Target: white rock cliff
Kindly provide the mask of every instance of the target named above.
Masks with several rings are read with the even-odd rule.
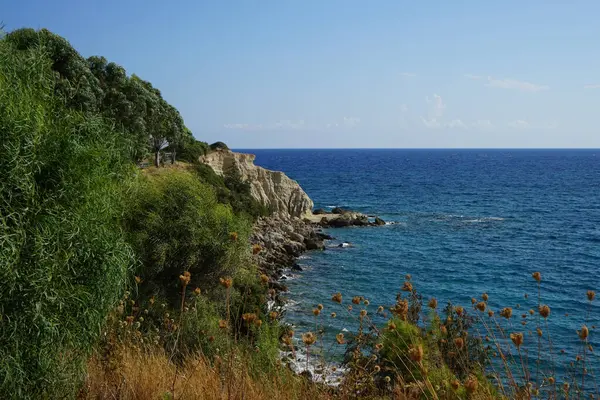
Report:
[[[222,176],[229,171],[236,171],[244,181],[248,181],[251,185],[251,193],[253,197],[266,206],[275,214],[283,218],[295,217],[304,218],[312,215],[313,202],[296,181],[292,180],[282,172],[270,170],[254,165],[255,155],[238,153],[223,149],[212,152],[200,158],[200,161],[211,167],[217,174]]]

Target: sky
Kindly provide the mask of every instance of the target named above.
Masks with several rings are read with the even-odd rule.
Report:
[[[67,38],[83,56],[101,55],[157,86],[167,101],[179,109],[186,123],[198,139],[210,142],[222,140],[234,148],[396,148],[600,148],[600,1],[507,0],[503,1],[391,0],[362,1],[346,0],[162,1],[0,0],[0,18],[8,31],[22,27],[46,28]]]

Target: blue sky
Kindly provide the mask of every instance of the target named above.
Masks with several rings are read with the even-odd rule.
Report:
[[[221,140],[236,148],[346,147],[600,147],[600,41],[600,1],[395,1],[309,0],[299,1],[197,1],[107,0],[100,2],[84,1],[0,0],[0,18],[9,30],[21,27],[47,28],[67,38],[84,56],[102,55],[151,82],[176,106],[197,138],[211,142]]]

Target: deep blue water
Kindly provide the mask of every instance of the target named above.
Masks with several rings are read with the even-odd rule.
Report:
[[[299,182],[318,207],[329,208],[339,206],[378,216],[398,224],[381,227],[351,228],[328,231],[339,241],[351,242],[355,247],[310,253],[299,263],[307,268],[288,281],[292,303],[287,318],[296,325],[299,332],[315,327],[311,311],[317,303],[324,303],[326,316],[333,310],[331,295],[339,291],[346,296],[363,295],[370,300],[372,312],[379,304],[391,305],[407,273],[412,275],[415,287],[427,298],[435,297],[440,301],[470,306],[470,299],[487,291],[492,309],[510,306],[515,308],[515,331],[532,331],[534,326],[522,328],[519,322],[522,314],[537,304],[537,287],[530,274],[539,270],[542,275],[542,302],[551,306],[550,327],[555,347],[568,349],[565,357],[570,357],[578,342],[576,331],[585,322],[586,290],[600,291],[600,150],[249,150],[257,155],[256,164],[270,169],[282,171]],[[596,299],[588,325],[600,325],[600,299]],[[600,349],[600,331],[591,330],[590,341]],[[349,322],[339,316],[330,330],[342,329]],[[600,370],[600,359],[593,355],[591,361]]]

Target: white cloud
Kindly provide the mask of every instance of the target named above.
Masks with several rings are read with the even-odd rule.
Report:
[[[524,120],[516,120],[508,123],[508,126],[515,129],[525,129],[530,127],[530,123]]]
[[[291,120],[281,120],[276,122],[259,124],[241,123],[235,123],[223,124],[224,128],[228,129],[237,130],[279,130],[283,129],[290,130],[297,130],[306,129],[307,127],[304,120],[293,121]]]
[[[353,128],[360,124],[361,120],[357,117],[344,117],[340,120],[325,124],[318,124],[307,122],[304,120],[281,120],[273,122],[256,124],[248,123],[232,123],[224,124],[223,127],[227,129],[236,130],[254,131],[263,130],[287,131],[294,130],[309,131],[318,130],[326,128]]]
[[[401,104],[399,110],[400,108],[400,112],[404,114],[404,113],[408,112],[408,106],[405,104]]]
[[[344,117],[343,120],[343,124],[347,127],[354,127],[360,123],[360,119],[355,117]]]
[[[473,128],[478,129],[490,129],[494,127],[493,123],[489,120],[478,120],[471,124],[471,125]]]
[[[417,76],[416,73],[406,72],[401,72],[400,75],[404,77],[415,77]]]
[[[589,84],[584,86],[584,89],[600,89],[600,84]]]
[[[224,128],[228,129],[232,129],[241,130],[251,129],[254,125],[250,124],[242,123],[235,123],[231,124],[223,124]]]
[[[432,129],[445,128],[450,128],[455,129],[459,128],[464,129],[468,127],[461,119],[454,119],[448,122],[443,121],[442,118],[445,112],[446,106],[441,96],[434,94],[432,98],[426,97],[426,101],[429,105],[428,118],[421,117],[421,120],[425,127]]]
[[[446,126],[449,128],[467,128],[467,125],[462,122],[463,121],[459,119],[455,119],[446,124]]]
[[[430,119],[436,119],[442,116],[446,107],[440,95],[434,94],[432,98],[426,97],[426,101],[430,106],[429,115]]]
[[[485,86],[492,87],[507,89],[516,89],[518,90],[535,92],[543,90],[547,90],[550,88],[548,86],[535,84],[529,82],[521,81],[513,79],[498,79],[488,76]]]
[[[440,122],[435,119],[427,119],[423,117],[421,117],[421,120],[425,126],[425,127],[430,128],[440,128],[441,126]]]
[[[484,78],[483,76],[470,74],[464,74],[464,78],[465,77],[469,79],[476,80],[480,80]]]

